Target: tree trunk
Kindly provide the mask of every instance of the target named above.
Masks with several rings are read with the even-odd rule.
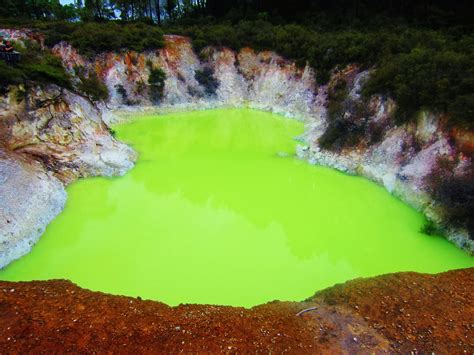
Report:
[[[155,0],[155,9],[157,20],[158,25],[160,26],[161,24],[161,15],[160,0]]]
[[[152,7],[151,0],[147,0],[148,4],[148,10],[149,14],[148,14],[151,21],[153,21]]]

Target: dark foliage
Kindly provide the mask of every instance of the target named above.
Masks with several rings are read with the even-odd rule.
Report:
[[[436,202],[441,206],[444,212],[446,220],[449,224],[458,227],[465,228],[469,231],[471,239],[474,239],[474,169],[472,166],[470,170],[461,175],[453,175],[454,167],[458,162],[445,159],[440,159],[436,167],[427,179],[431,190],[431,194]]]
[[[123,85],[119,84],[114,87],[118,90],[117,91],[121,98],[122,103],[129,106],[137,104],[137,102],[133,100],[130,99],[126,90]]]
[[[219,86],[219,83],[215,77],[214,74],[213,70],[207,67],[202,70],[197,70],[195,73],[195,78],[201,86],[203,86],[206,94],[211,96],[215,95],[217,90]]]
[[[51,46],[61,41],[67,41],[81,53],[88,56],[107,51],[117,51],[123,49],[141,51],[155,49],[163,47],[163,35],[160,28],[142,23],[122,24],[111,21],[112,22],[101,23],[89,22],[91,23],[74,24],[63,22],[58,22],[40,26],[46,32],[46,43]]]
[[[99,79],[95,71],[91,71],[87,77],[79,76],[81,81],[78,86],[78,90],[87,96],[90,100],[95,101],[102,101],[108,99],[109,93],[107,86]]]
[[[148,79],[150,98],[153,103],[158,103],[162,100],[164,93],[166,74],[161,68],[155,68],[151,65],[149,65],[150,74]]]
[[[346,81],[339,79],[328,88],[328,119],[329,121],[327,129],[319,139],[319,144],[321,148],[329,150],[338,151],[344,148],[354,146],[359,143],[361,139],[365,134],[366,124],[365,118],[361,116],[360,108],[353,103],[347,101],[348,91]],[[346,111],[354,113],[353,115],[344,116]]]
[[[128,96],[127,92],[124,87],[123,85],[119,84],[115,86],[117,90],[117,91],[121,97],[123,103],[127,102],[128,100]]]
[[[365,94],[383,93],[388,94],[396,100],[398,105],[397,120],[402,123],[410,120],[419,109],[428,109],[438,112],[450,112],[454,122],[469,126],[474,126],[474,118],[471,114],[474,106],[473,96],[468,94],[474,92],[474,79],[473,74],[468,72],[474,67],[474,56],[448,48],[436,50],[431,48],[416,47],[408,53],[403,53],[393,58],[388,62],[381,63],[379,68],[368,82],[365,88]]]
[[[365,135],[365,126],[364,122],[353,122],[352,120],[340,117],[329,122],[327,129],[319,139],[320,147],[328,150],[339,151],[344,148],[352,147],[358,144]]]
[[[470,175],[461,177],[454,177],[442,179],[439,185],[434,191],[434,197],[444,208],[449,223],[455,226],[466,228],[469,231],[471,239],[474,239],[474,174],[471,173]]]
[[[433,221],[427,220],[421,229],[420,232],[431,236],[438,234],[442,233],[441,232],[437,227]]]
[[[4,61],[0,61],[0,85],[4,88],[9,85],[26,84],[34,83],[39,84],[52,83],[67,88],[71,88],[70,77],[66,72],[59,58],[56,57],[47,49],[42,50],[36,42],[31,42],[27,41],[24,48],[18,45],[14,45],[16,49],[22,53],[22,60],[17,64],[13,66],[7,65]]]

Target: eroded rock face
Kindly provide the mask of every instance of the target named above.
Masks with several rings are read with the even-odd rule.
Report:
[[[302,120],[312,121],[316,118],[320,120],[324,114],[324,95],[319,95],[313,71],[309,68],[297,68],[293,62],[288,61],[272,52],[257,53],[247,48],[237,53],[229,49],[206,48],[199,58],[194,52],[190,40],[184,37],[169,35],[165,37],[165,47],[160,50],[142,53],[130,52],[100,54],[92,60],[87,60],[64,42],[58,45],[52,50],[62,58],[65,66],[74,75],[74,66],[82,66],[89,70],[96,70],[110,90],[109,108],[125,110],[153,110],[158,111],[200,109],[219,107],[248,107],[270,111]],[[151,103],[148,88],[149,66],[164,69],[166,76],[163,99],[157,104]],[[206,68],[211,69],[213,78],[219,83],[217,90],[211,95],[196,81],[196,72]],[[106,115],[106,120],[112,121],[118,118],[111,115]],[[119,86],[125,90],[126,100],[120,92]]]
[[[62,210],[66,201],[66,192],[63,184],[51,174],[47,172],[41,164],[24,156],[14,153],[8,153],[0,148],[0,269],[12,261],[28,253],[44,231],[46,227]]]
[[[86,99],[65,89],[51,85],[46,88],[37,87],[24,92],[17,90],[11,90],[8,95],[0,98],[0,135],[3,146],[9,150],[30,155],[40,161],[51,171],[63,181],[68,182],[80,177],[104,175],[108,176],[117,175],[122,175],[133,166],[137,154],[130,148],[114,139],[101,118],[101,111]]]

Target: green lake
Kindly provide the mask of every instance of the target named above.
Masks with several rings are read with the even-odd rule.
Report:
[[[363,178],[350,176],[328,168],[313,166],[294,157],[297,136],[305,130],[302,123],[264,112],[241,109],[226,109],[137,118],[134,122],[115,127],[118,138],[134,147],[140,154],[137,166],[123,177],[82,179],[68,187],[69,198],[65,210],[49,226],[31,253],[0,271],[1,280],[68,279],[88,289],[161,301],[171,305],[182,303],[202,303],[250,306],[274,300],[303,300],[323,288],[351,279],[401,271],[414,271],[432,273],[474,266],[474,258],[440,237],[428,236],[419,232],[425,221],[423,216],[374,183]]]

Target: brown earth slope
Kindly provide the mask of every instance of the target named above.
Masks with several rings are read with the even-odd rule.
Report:
[[[471,296],[474,289],[474,268],[433,275],[401,273],[351,281],[320,292],[306,302],[274,302],[249,309],[222,306],[184,305],[172,308],[160,303],[84,290],[67,281],[0,282],[0,352],[106,351],[125,352],[187,352],[191,351],[224,352],[282,352],[299,353],[316,352],[337,353],[377,351],[404,352],[474,353],[474,301]]]

